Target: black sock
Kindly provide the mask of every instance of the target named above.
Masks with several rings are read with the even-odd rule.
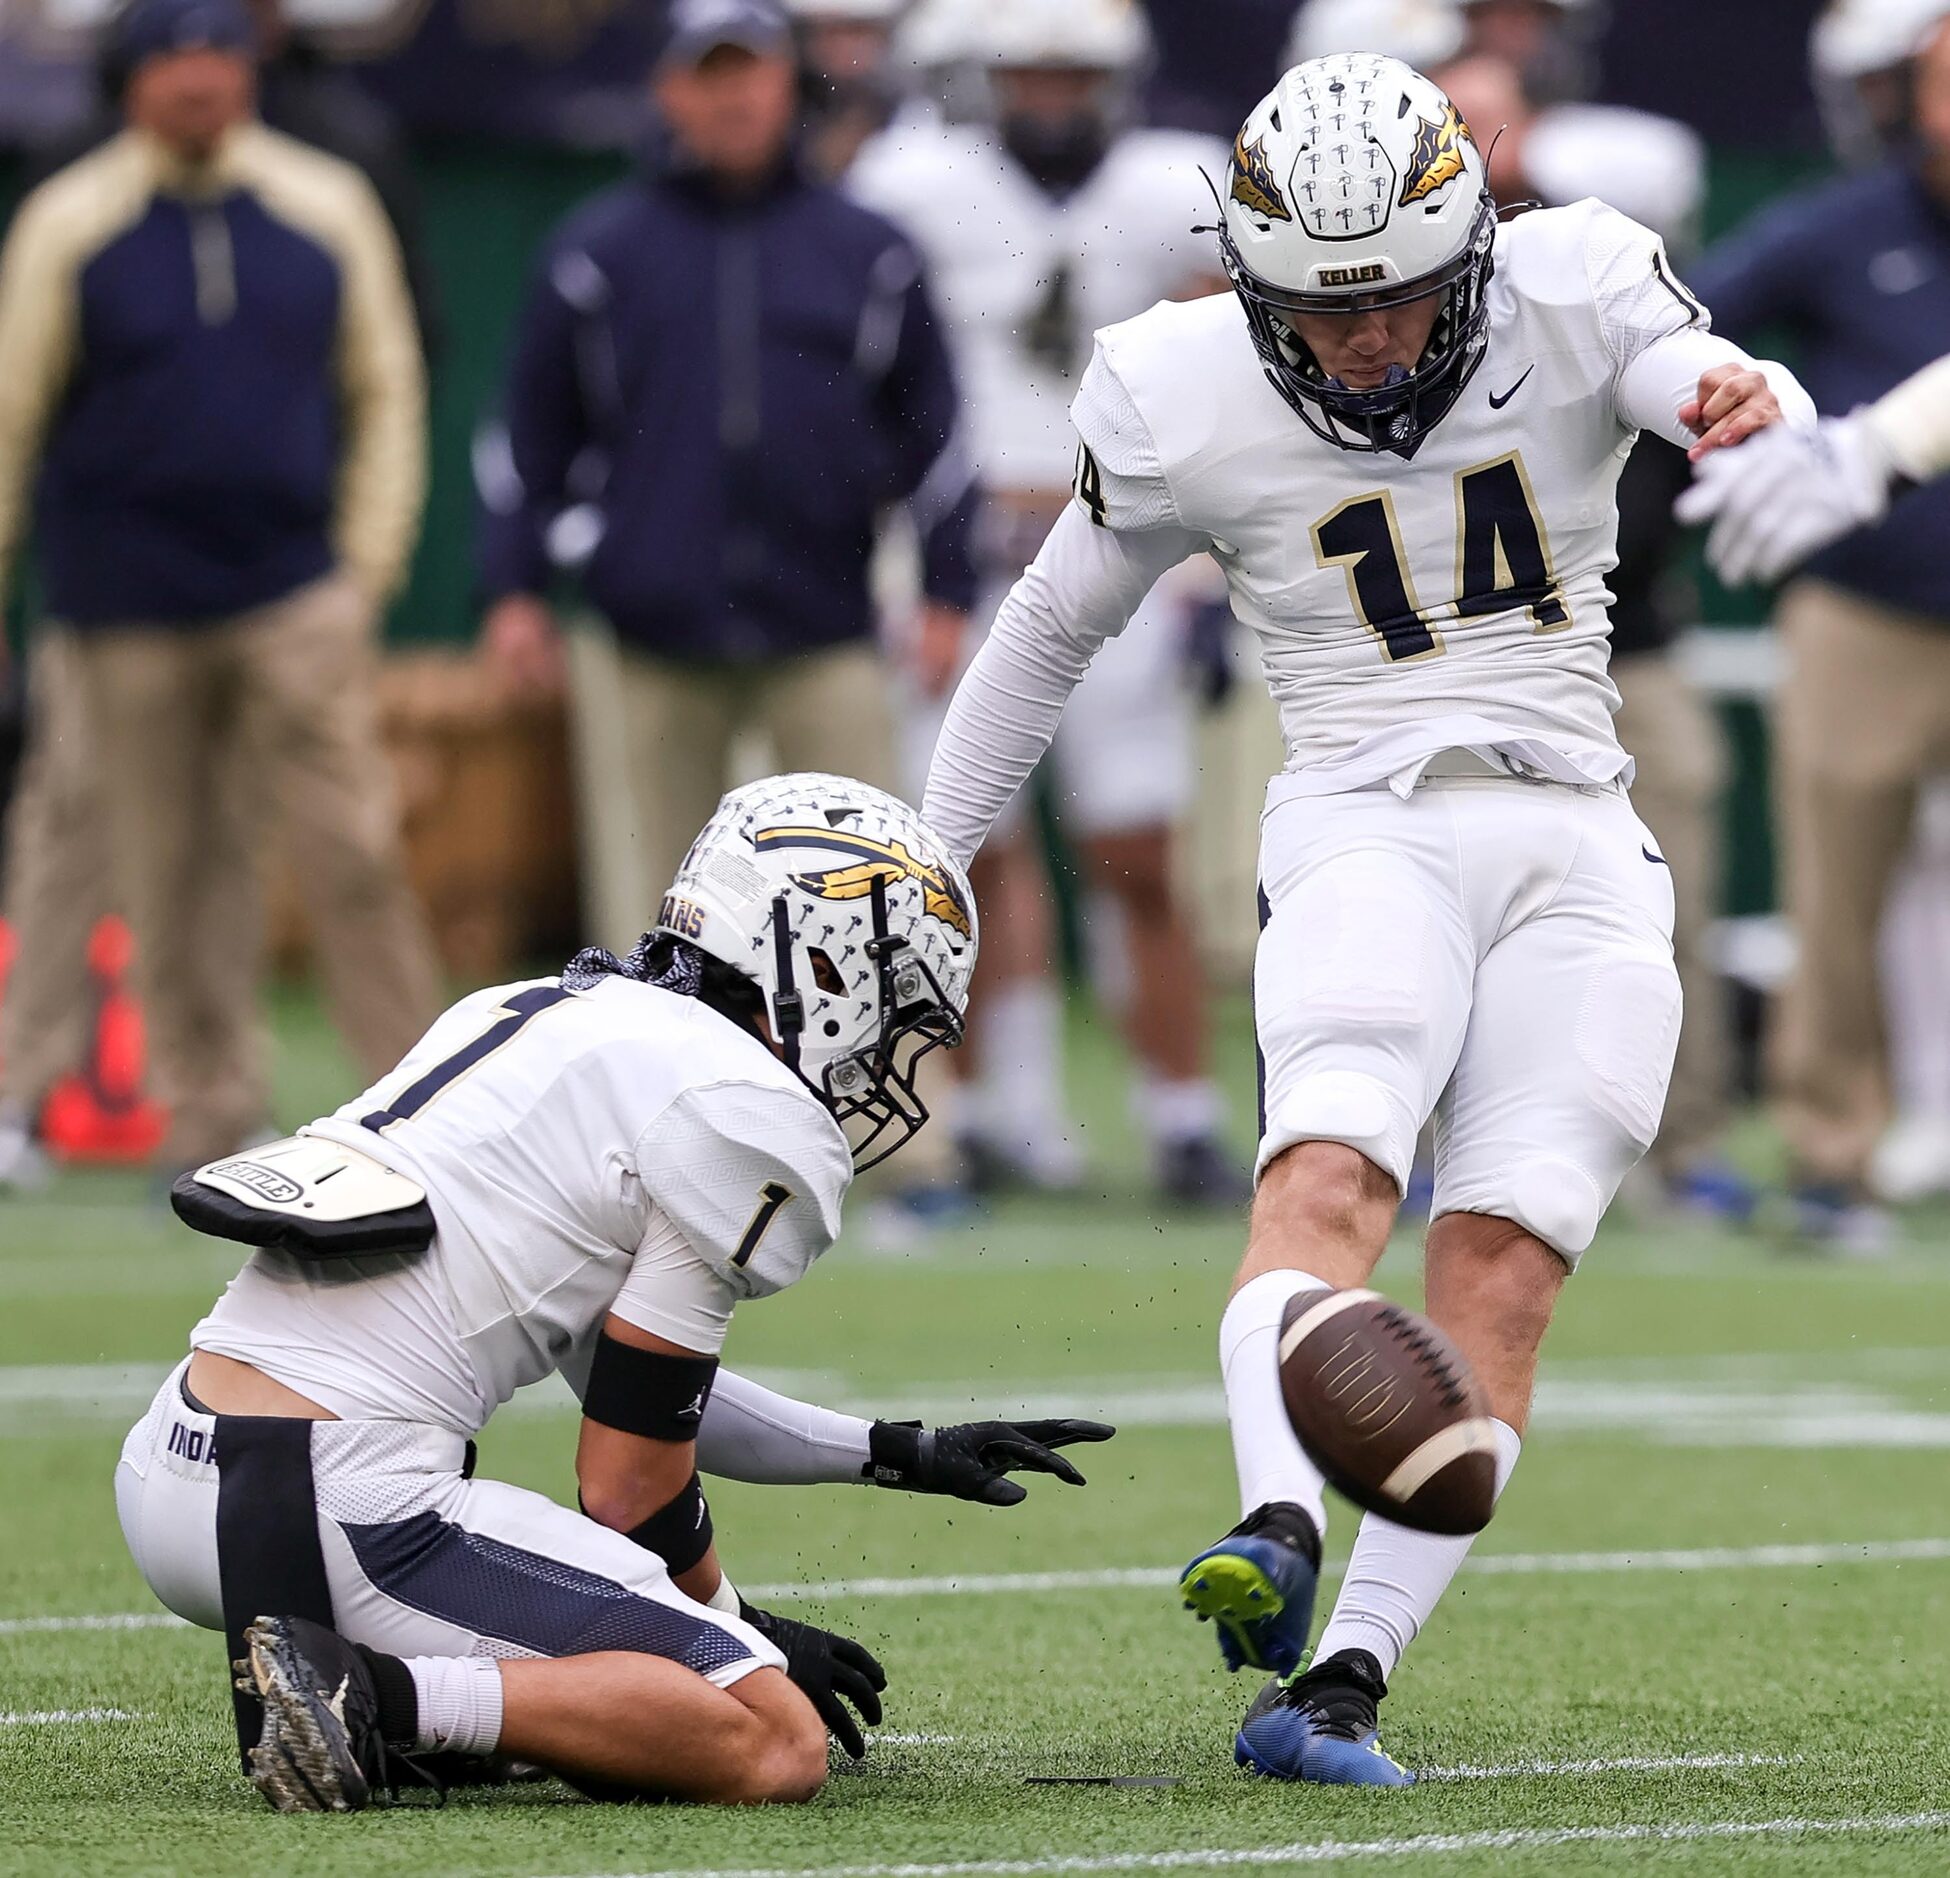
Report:
[[[372,1675],[377,1698],[379,1730],[387,1745],[410,1749],[417,1743],[419,1729],[417,1689],[403,1659],[375,1651],[363,1645],[354,1645]]]

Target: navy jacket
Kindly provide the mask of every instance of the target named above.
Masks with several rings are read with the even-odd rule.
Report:
[[[414,539],[424,486],[424,375],[396,245],[371,187],[348,166],[255,124],[236,129],[209,163],[189,166],[140,133],[126,132],[43,183],[20,207],[0,261],[0,557],[18,543],[29,489],[47,612],[78,627],[125,622],[191,626],[269,604],[345,565],[380,599],[398,583]]]
[[[1748,344],[1765,328],[1780,329],[1792,342],[1796,372],[1823,414],[1840,415],[1877,398],[1950,347],[1950,213],[1930,195],[1907,162],[1895,161],[1790,197],[1764,212],[1689,270],[1689,283],[1712,312],[1715,330]],[[1849,537],[1809,563],[1809,573],[1890,607],[1950,623],[1950,480],[1943,480],[1899,498],[1882,524]]]
[[[630,645],[664,657],[713,662],[761,661],[862,639],[874,630],[867,571],[882,511],[907,500],[924,534],[929,594],[953,606],[972,606],[976,586],[967,537],[975,499],[954,438],[959,405],[951,369],[912,249],[886,221],[790,168],[757,197],[725,201],[702,179],[655,166],[576,211],[548,243],[521,325],[506,398],[507,447],[484,458],[482,564],[485,598],[547,590],[558,567],[578,570],[585,593]]]

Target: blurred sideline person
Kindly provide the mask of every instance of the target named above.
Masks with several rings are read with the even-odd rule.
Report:
[[[1325,1520],[1323,1481],[1283,1411],[1277,1355],[1290,1312],[1370,1278],[1396,1219],[1419,1129],[1437,1117],[1434,1195],[1425,1253],[1427,1306],[1484,1385],[1499,1489],[1518,1460],[1541,1345],[1559,1297],[1625,1176],[1655,1138],[1681,1021],[1670,871],[1626,793],[1634,766],[1613,731],[1605,578],[1615,560],[1617,478],[1631,437],[1648,428],[1702,456],[1813,408],[1791,378],[1716,337],[1649,230],[1593,200],[1500,222],[1479,148],[1449,98],[1400,62],[1353,54],[1298,66],[1246,117],[1225,177],[1220,246],[1236,294],[1164,306],[1101,332],[1072,410],[1082,444],[1075,498],[1008,599],[952,702],[928,780],[926,818],[964,860],[1044,750],[1095,649],[1124,626],[1157,577],[1195,551],[1216,552],[1279,703],[1289,751],[1262,818],[1262,931],[1254,984],[1264,1115],[1249,1241],[1219,1338],[1243,1519],[1181,1574],[1185,1606],[1215,1626],[1226,1665],[1272,1671],[1234,1740],[1241,1764],[1284,1780],[1400,1787],[1414,1778],[1380,1749],[1378,1713],[1389,1679],[1466,1557],[1470,1543],[1364,1518],[1332,1613],[1304,1673]]]
[[[1134,94],[1151,51],[1143,16],[1125,0],[994,0],[970,15],[965,58],[985,73],[990,104],[987,121],[905,127],[868,144],[847,179],[851,192],[901,225],[920,250],[957,355],[975,467],[987,498],[981,529],[986,617],[1067,505],[1075,451],[1066,412],[1094,330],[1168,299],[1222,288],[1207,239],[1191,231],[1211,210],[1206,174],[1223,167],[1224,149],[1197,136],[1136,126]],[[1087,887],[1114,908],[1130,986],[1122,1018],[1140,1072],[1133,1100],[1161,1192],[1183,1202],[1238,1205],[1247,1189],[1221,1142],[1222,1100],[1209,1072],[1205,987],[1193,936],[1173,884],[1172,836],[1191,799],[1193,715],[1184,599],[1162,589],[1092,666],[1053,746],[1059,817],[1080,849]],[[1061,1098],[1061,1003],[1051,974],[1047,908],[1020,797],[997,843],[1007,854],[989,891],[1004,958],[992,959],[984,980],[977,1096],[963,1112],[964,1136],[1004,1174],[1061,1187],[1078,1178]],[[971,649],[946,638],[921,650],[916,704],[907,716],[915,781],[923,780],[949,687]]]
[[[582,207],[550,239],[523,315],[507,386],[505,447],[484,475],[485,650],[517,684],[555,682],[563,650],[550,593],[566,572],[600,620],[585,637],[612,637],[615,655],[569,658],[596,931],[623,931],[655,881],[669,878],[724,785],[735,736],[759,728],[788,768],[839,768],[886,786],[897,768],[887,671],[877,643],[867,572],[882,511],[903,501],[924,513],[929,604],[957,618],[974,597],[965,533],[972,497],[952,445],[958,412],[954,378],[911,247],[890,225],[805,174],[793,147],[797,110],[790,24],[777,0],[679,0],[653,84],[662,137],[645,173]]]
[[[173,1112],[164,1158],[179,1166],[226,1151],[263,1126],[267,1105],[261,1043],[254,1031],[256,911],[238,912],[243,823],[268,799],[296,854],[328,993],[346,1040],[368,1065],[393,1060],[436,1007],[434,954],[403,874],[393,784],[379,739],[372,679],[376,618],[406,572],[425,484],[425,377],[395,242],[373,192],[357,172],[254,121],[253,27],[237,0],[141,0],[117,25],[128,129],[30,194],[0,254],[0,542],[14,546],[32,514],[46,602],[108,836],[112,895],[132,925],[160,1097]]]
[[[925,1054],[959,1040],[978,937],[967,880],[906,805],[841,776],[797,775],[765,780],[728,796],[691,848],[654,927],[625,958],[589,949],[557,975],[477,992],[450,1009],[376,1086],[292,1138],[178,1182],[177,1211],[203,1231],[261,1246],[242,1267],[125,1443],[115,1482],[129,1550],[156,1596],[188,1621],[221,1631],[242,1671],[236,1713],[247,1775],[280,1812],[358,1810],[383,1786],[441,1780],[416,1754],[475,1763],[497,1753],[550,1769],[603,1798],[670,1797],[745,1803],[805,1800],[824,1783],[829,1728],[856,1757],[865,1746],[846,1701],[877,1723],[885,1675],[857,1643],[750,1608],[723,1572],[698,1469],[761,1482],[864,1482],[1008,1505],[1025,1497],[1012,1469],[1082,1478],[1054,1449],[1113,1432],[1091,1422],[877,1425],[781,1398],[718,1368],[734,1306],[793,1285],[834,1241],[854,1167],[895,1152],[925,1121],[913,1074]],[[472,1438],[516,1389],[554,1373],[571,1383],[583,1410],[575,1463],[581,1510],[472,1473]]]
[[[1679,625],[1671,575],[1679,531],[1671,507],[1689,479],[1685,455],[1662,437],[1647,434],[1637,442],[1618,487],[1618,565],[1606,579],[1612,591],[1610,676],[1621,697],[1614,729],[1636,764],[1631,796],[1672,869],[1675,900],[1674,949],[1687,1012],[1661,1126],[1646,1163],[1663,1203],[1703,1217],[1741,1223],[1751,1216],[1758,1196],[1724,1156],[1734,1073],[1725,985],[1708,940],[1720,908],[1723,865],[1719,824],[1730,765],[1720,722],[1683,677],[1672,649]],[[1593,196],[1655,231],[1683,266],[1695,243],[1705,191],[1705,150],[1692,131],[1675,122],[1635,110],[1579,103],[1537,104],[1525,90],[1524,71],[1496,53],[1467,51],[1434,73],[1471,125],[1498,127],[1487,163],[1492,190],[1505,208],[1533,199],[1556,208]]]
[[[0,1016],[0,1191],[44,1176],[32,1125],[50,1088],[84,1059],[91,1015],[86,959],[89,934],[110,907],[107,838],[96,793],[99,758],[88,739],[71,632],[50,621],[37,628],[28,653],[29,732],[19,786],[9,811],[5,908],[17,947]],[[356,165],[374,185],[400,243],[423,342],[430,349],[437,337],[440,311],[422,236],[418,192],[402,137],[382,105],[318,60],[288,25],[279,0],[248,0],[258,44],[257,111],[268,126]],[[212,1056],[262,1057],[262,1044],[248,1039],[252,1000],[238,995],[260,972],[260,892],[253,838],[263,818],[246,775],[217,790],[203,837],[211,887],[194,962],[208,988],[197,995],[200,1007],[234,1028],[235,1041],[211,1045]],[[97,60],[104,115],[57,149],[35,153],[35,181],[45,179],[120,133],[125,92],[153,10],[138,0],[110,18]]]
[[[1729,583],[1784,580],[1806,561],[1860,529],[1877,527],[1905,491],[1950,474],[1950,359],[1941,359],[1848,416],[1824,418],[1814,433],[1783,430],[1756,441],[1756,450],[1701,464],[1694,487],[1679,500],[1681,520],[1713,524],[1707,551],[1717,574]],[[1932,876],[1912,864],[1883,923],[1881,953],[1897,1088],[1908,1106],[1878,1143],[1870,1167],[1876,1192],[1891,1200],[1908,1202],[1942,1190],[1950,1175],[1950,1099],[1942,1084],[1950,1052],[1941,1024],[1930,1021],[1943,1007],[1944,960],[1950,952]],[[1946,843],[1943,784],[1939,778],[1919,804],[1920,844],[1940,857]]]
[[[1777,811],[1786,904],[1798,939],[1797,963],[1781,998],[1771,1045],[1778,1116],[1793,1159],[1799,1230],[1844,1251],[1873,1252],[1887,1243],[1890,1223],[1868,1197],[1873,1158],[1894,1114],[1878,943],[1897,870],[1912,843],[1920,788],[1950,767],[1950,565],[1941,545],[1950,528],[1950,487],[1940,483],[1902,495],[1878,524],[1846,537],[1811,560],[1782,592],[1775,615],[1789,658],[1774,712]],[[1773,204],[1704,259],[1697,279],[1729,333],[1783,329],[1796,343],[1806,383],[1824,414],[1846,414],[1939,356],[1950,328],[1950,20],[1927,32],[1912,66],[1912,138],[1878,165]],[[1849,500],[1847,476],[1825,490],[1839,509]]]
[[[787,0],[797,39],[807,120],[804,135],[807,158],[814,173],[828,181],[842,177],[868,139],[888,126],[903,100],[893,40],[908,0]]]

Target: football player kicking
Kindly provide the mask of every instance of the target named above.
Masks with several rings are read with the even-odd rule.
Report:
[[[1427,1308],[1473,1361],[1496,1415],[1500,1479],[1516,1462],[1541,1341],[1559,1290],[1658,1124],[1680,1022],[1668,870],[1626,796],[1632,764],[1613,734],[1604,577],[1615,561],[1615,483],[1636,432],[1648,427],[1702,456],[1811,406],[1791,379],[1714,337],[1650,231],[1591,201],[1498,224],[1476,142],[1443,92],[1399,61],[1349,54],[1295,67],[1245,121],[1225,180],[1220,244],[1235,296],[1164,306],[1102,332],[1072,412],[1082,440],[1073,502],[1010,597],[953,703],[931,771],[924,813],[962,862],[1048,741],[1070,688],[1162,570],[1198,550],[1217,557],[1281,709],[1289,760],[1270,787],[1262,831],[1262,933],[1254,977],[1264,1116],[1248,1248],[1221,1328],[1221,1356],[1245,1519],[1185,1571],[1185,1603],[1216,1626],[1227,1666],[1274,1670],[1236,1738],[1241,1763],[1287,1779],[1398,1785],[1411,1778],[1378,1748],[1377,1707],[1396,1664],[1462,1561],[1468,1544],[1364,1519],[1336,1608],[1303,1676],[1323,1530],[1322,1478],[1291,1435],[1275,1352],[1285,1306],[1313,1288],[1362,1285],[1385,1246],[1423,1120],[1436,1117],[1435,1195],[1426,1251]]]
[[[1008,1505],[1025,1497],[1012,1468],[1082,1479],[1055,1448],[1112,1432],[1092,1423],[873,1424],[788,1401],[717,1369],[733,1304],[792,1285],[835,1238],[848,1181],[923,1125],[914,1066],[960,1036],[978,929],[965,875],[908,807],[881,792],[838,777],[800,774],[731,793],[689,853],[659,922],[627,961],[587,951],[556,977],[475,993],[444,1015],[391,1076],[292,1140],[199,1170],[175,1194],[190,1223],[257,1246],[124,1446],[115,1484],[123,1531],[139,1569],[166,1606],[228,1638],[249,1778],[279,1811],[356,1810],[381,1786],[427,1775],[412,1756],[506,1757],[557,1772],[595,1793],[749,1802],[806,1799],[823,1784],[828,1726],[855,1755],[864,1745],[842,1695],[874,1723],[885,1677],[860,1645],[747,1607],[721,1570],[697,1469],[771,1483],[857,1480]],[[506,1484],[471,1478],[471,1438],[519,1387],[560,1371],[581,1398],[580,1513]]]

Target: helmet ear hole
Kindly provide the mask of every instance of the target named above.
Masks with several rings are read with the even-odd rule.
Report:
[[[820,947],[811,947],[808,953],[814,981],[819,990],[831,996],[844,996],[848,993],[845,980],[828,953]],[[827,1034],[834,1034],[830,1028]]]
[[[837,1036],[840,1032],[841,1026],[837,1020],[828,1018],[823,1025],[823,1033],[829,1038]]]

